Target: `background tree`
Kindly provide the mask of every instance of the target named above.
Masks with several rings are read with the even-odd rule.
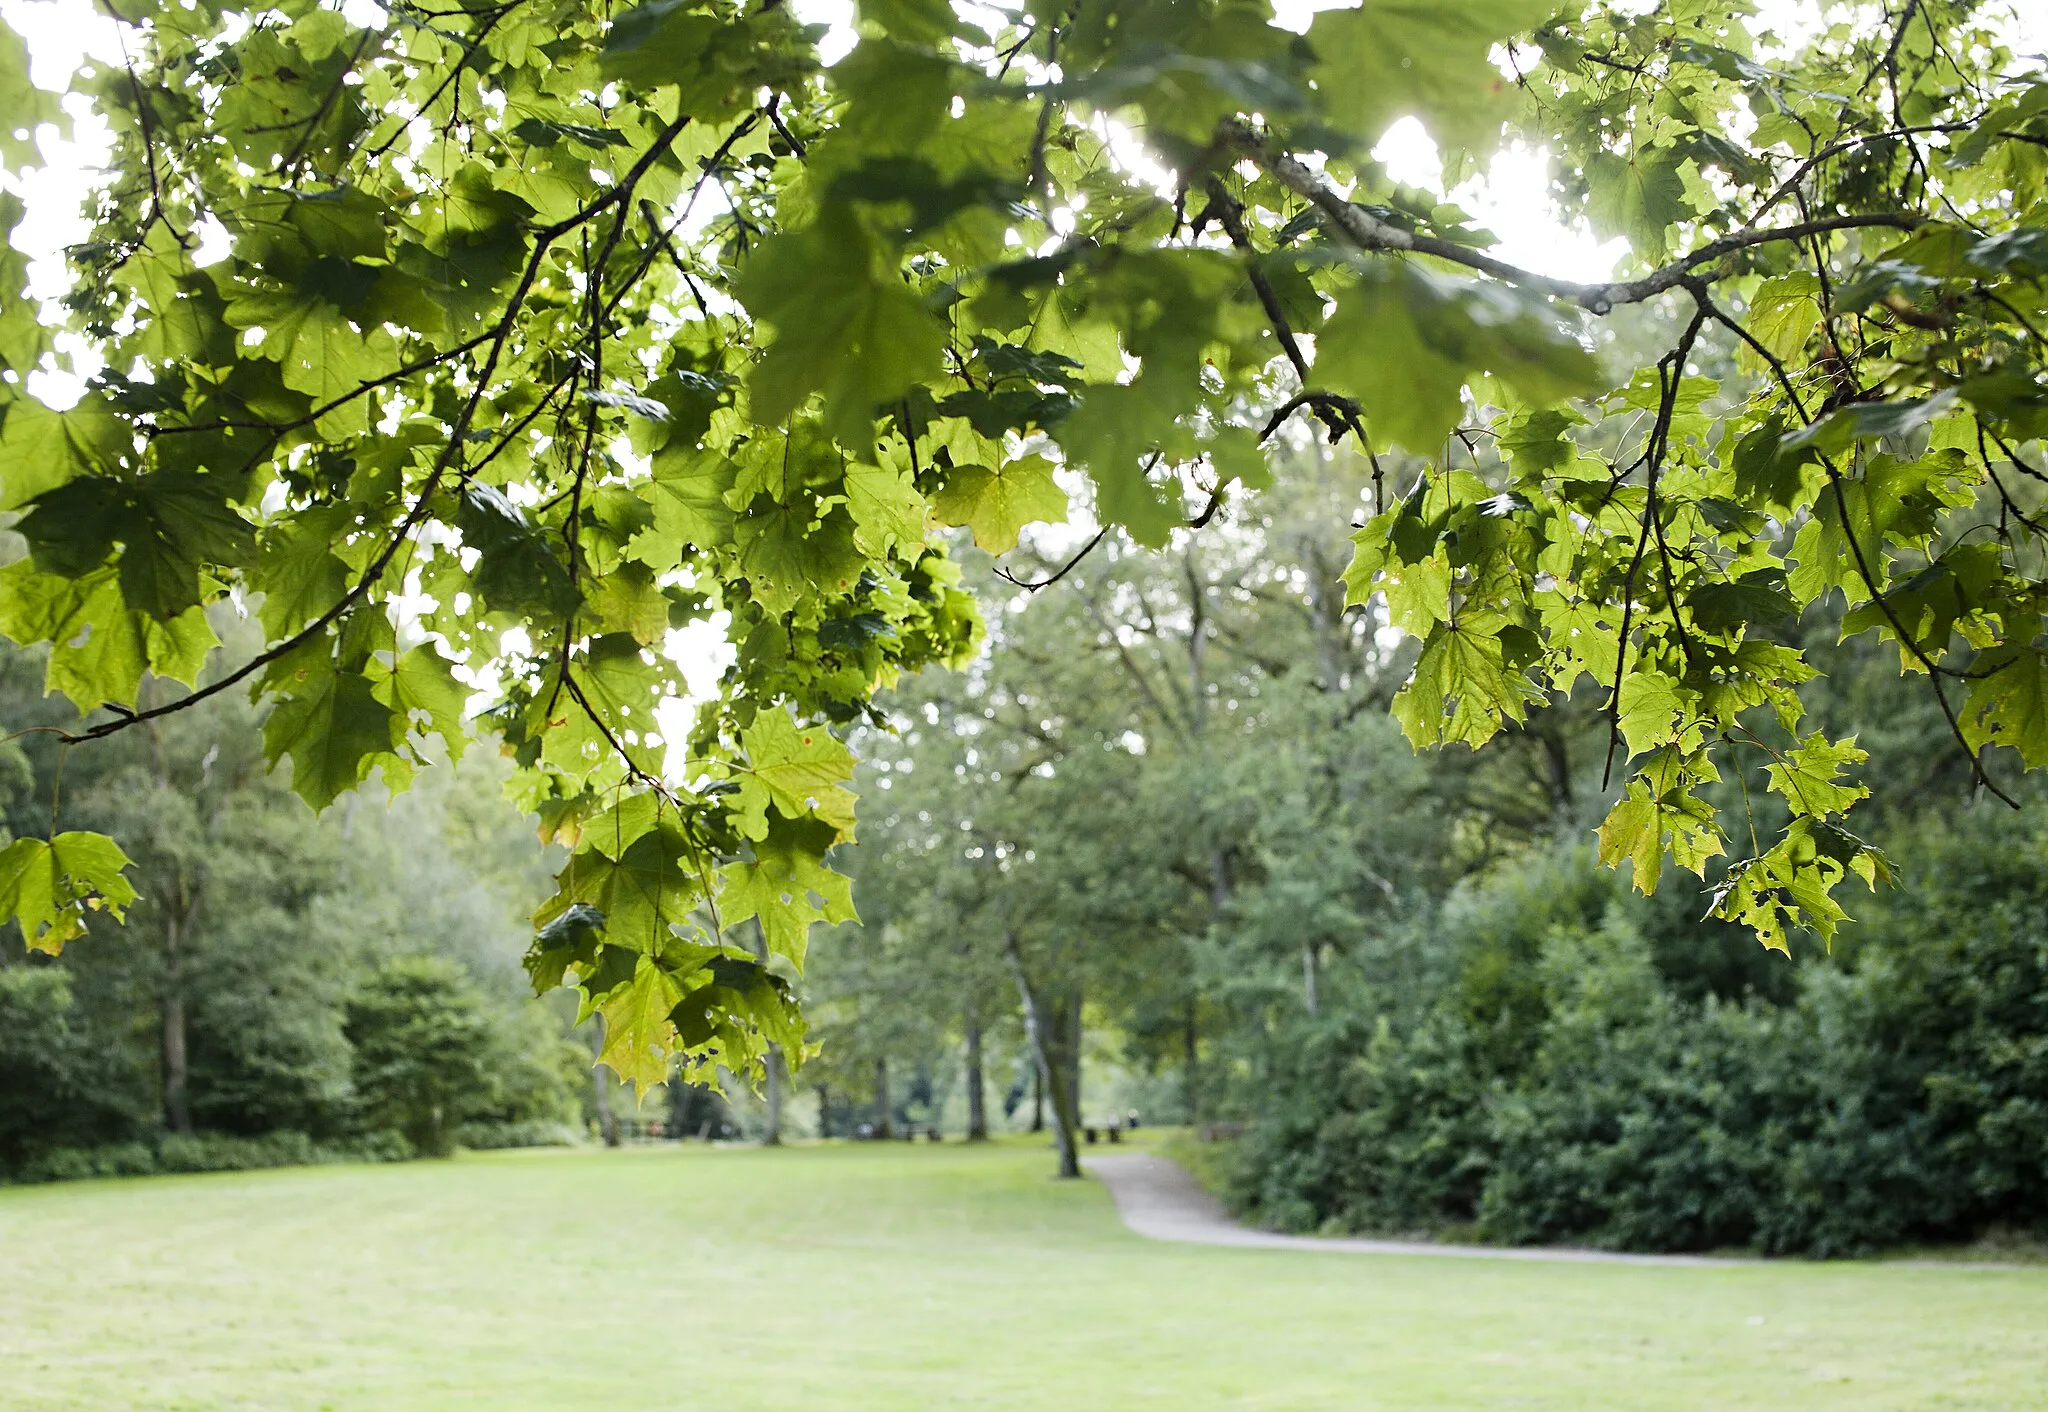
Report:
[[[531,998],[518,958],[526,943],[525,910],[547,887],[547,867],[532,847],[532,825],[502,799],[506,771],[485,753],[427,769],[414,790],[392,802],[372,793],[318,821],[263,764],[259,727],[248,705],[224,696],[94,750],[66,752],[48,731],[31,731],[12,744],[4,824],[19,831],[47,829],[52,796],[72,821],[119,829],[130,839],[137,899],[122,922],[60,958],[20,953],[0,968],[9,1032],[10,1107],[0,1117],[0,1173],[62,1169],[65,1152],[137,1143],[160,1158],[166,1135],[197,1134],[193,1160],[235,1162],[238,1140],[269,1142],[260,1152],[288,1157],[291,1142],[347,1146],[372,1140],[390,1114],[359,1104],[357,1053],[344,1026],[350,1004],[386,962],[429,955],[466,978],[477,1010],[464,1034],[476,1046],[459,1071],[463,1097],[442,1135],[474,1143],[557,1139],[583,1123],[576,1095],[587,1083],[559,1017]],[[15,722],[50,718],[56,703],[38,700],[42,665],[34,653],[0,651],[0,712]]]

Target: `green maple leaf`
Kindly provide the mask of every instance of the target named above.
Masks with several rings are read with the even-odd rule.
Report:
[[[377,696],[398,715],[439,735],[447,745],[451,761],[460,758],[469,740],[463,724],[471,691],[453,676],[450,663],[430,644],[421,644],[398,657],[389,674],[376,683]]]
[[[157,620],[167,620],[202,602],[202,575],[210,566],[235,566],[249,559],[254,546],[254,531],[225,498],[229,491],[222,477],[162,471],[139,483],[116,530],[125,538],[119,571],[124,596],[132,607]]]
[[[1692,782],[1680,773],[1675,752],[1663,752],[1671,767],[1659,770],[1655,764],[1631,783],[1624,797],[1615,804],[1598,830],[1598,856],[1603,865],[1615,866],[1625,859],[1631,862],[1634,888],[1645,894],[1654,893],[1659,882],[1667,835],[1677,863],[1702,877],[1708,860],[1725,852],[1713,807],[1690,791]]]
[[[274,639],[286,637],[339,602],[348,588],[348,568],[330,548],[353,523],[354,513],[347,505],[314,506],[275,520],[263,530],[253,576],[263,585],[263,596],[256,609],[267,633]]]
[[[1765,569],[1747,574],[1735,582],[1706,584],[1692,590],[1683,601],[1697,625],[1708,632],[1726,632],[1751,624],[1777,623],[1796,615],[1796,605],[1784,586],[1787,577],[1781,570]]]
[[[266,751],[272,760],[289,758],[293,764],[291,788],[315,810],[323,810],[340,795],[359,786],[382,757],[389,757],[403,737],[404,721],[379,695],[371,680],[360,674],[335,670],[330,662],[319,660],[296,670],[273,667],[270,682],[285,689],[263,724]]]
[[[1656,262],[1669,255],[1669,229],[1693,214],[1686,200],[1684,182],[1679,170],[1681,157],[1673,148],[1638,147],[1627,156],[1609,152],[1596,153],[1585,170],[1590,190],[1588,213],[1597,234],[1604,238],[1625,235],[1638,256]]]
[[[132,431],[102,396],[92,394],[67,411],[54,411],[35,399],[17,394],[11,402],[0,402],[6,415],[0,422],[0,510],[16,509],[86,472],[113,469],[131,450]]]
[[[10,29],[0,25],[0,162],[15,171],[41,165],[41,154],[33,134],[42,123],[56,123],[62,131],[68,128],[67,116],[59,105],[59,95],[35,86],[30,79],[30,59],[25,41]]]
[[[620,563],[584,586],[586,602],[601,626],[609,632],[623,632],[642,645],[652,646],[664,641],[669,625],[670,600],[664,595],[651,568],[641,562]]]
[[[1552,680],[1559,690],[1569,691],[1582,673],[1591,676],[1596,684],[1611,689],[1618,665],[1618,631],[1614,615],[1605,604],[1565,598],[1563,594],[1554,592],[1540,597],[1539,608],[1543,629],[1554,660]]]
[[[686,921],[701,892],[702,882],[696,871],[696,852],[671,813],[640,831],[616,836],[602,826],[586,833],[584,845],[557,876],[558,892],[549,909],[583,902],[603,913],[606,943],[646,953],[657,952],[670,936],[670,927]]]
[[[90,911],[105,910],[117,923],[138,894],[123,875],[132,862],[110,837],[94,833],[73,831],[58,834],[54,839],[19,838],[0,851],[0,920],[17,920],[28,947],[54,955],[60,954],[66,942],[84,932]]]
[[[592,640],[585,651],[568,664],[577,684],[577,692],[551,690],[534,701],[528,714],[529,729],[542,736],[543,762],[575,779],[584,780],[616,759],[613,742],[624,748],[631,765],[651,775],[660,772],[662,757],[639,736],[652,730],[654,708],[663,696],[660,670],[638,640],[628,633],[608,633]],[[549,719],[543,715],[551,706],[555,714]]]
[[[850,447],[861,448],[872,439],[872,418],[877,407],[892,401],[913,385],[941,375],[944,333],[848,208],[830,206],[813,226],[769,240],[750,260],[736,290],[752,314],[774,327],[775,336],[749,382],[754,418],[764,424],[781,424],[813,393],[824,394],[826,430]]]
[[[1318,337],[1315,371],[1319,383],[1357,398],[1376,433],[1424,456],[1435,455],[1465,415],[1461,391],[1468,380],[1490,373],[1510,385],[1533,404],[1553,402],[1593,390],[1597,370],[1592,358],[1541,305],[1499,287],[1435,276],[1405,265],[1376,266],[1346,294]]]
[[[770,818],[767,837],[753,844],[754,861],[730,863],[721,871],[726,883],[719,897],[721,920],[727,928],[758,917],[769,950],[784,956],[799,967],[804,964],[809,927],[816,922],[838,923],[857,920],[851,893],[851,880],[825,866],[822,859],[838,838],[832,826],[811,821]]]
[[[674,1030],[669,1015],[683,996],[676,982],[652,957],[642,956],[629,984],[613,989],[599,1008],[605,1023],[605,1045],[599,1057],[620,1079],[634,1084],[641,1093],[667,1080]]]
[[[741,520],[736,534],[742,568],[753,586],[756,598],[773,612],[782,614],[807,598],[836,596],[850,590],[869,560],[857,547],[851,527],[832,518],[816,523],[811,506],[773,506]]]
[[[1856,801],[1869,797],[1869,790],[1864,786],[1839,782],[1836,777],[1845,767],[1866,762],[1869,753],[1857,747],[1853,737],[1838,743],[1827,740],[1823,734],[1817,731],[1766,769],[1772,790],[1784,797],[1794,814],[1822,817],[1847,811]]]
[[[2030,769],[2048,765],[2048,655],[2030,646],[2007,644],[1979,653],[1971,665],[1972,677],[1960,719],[1964,736],[1974,751],[1995,743],[2017,750]]]
[[[1063,523],[1069,512],[1068,495],[1055,483],[1053,463],[1040,456],[1026,456],[992,469],[978,465],[955,465],[933,506],[942,523],[970,528],[977,547],[991,554],[1003,554],[1016,546],[1022,526],[1035,522]]]
[[[1196,407],[1198,390],[1168,377],[1142,376],[1128,385],[1090,386],[1079,406],[1059,423],[1054,432],[1071,463],[1085,466],[1097,490],[1096,514],[1103,522],[1123,526],[1138,543],[1155,548],[1165,544],[1173,529],[1184,521],[1161,486],[1150,479],[1151,468],[1161,460],[1170,465],[1190,458],[1197,449],[1192,432],[1179,420]]]
[[[1552,7],[1547,0],[1464,0],[1452,5],[1433,0],[1370,0],[1366,4],[1318,13],[1306,37],[1319,62],[1313,70],[1322,106],[1333,124],[1368,141],[1376,140],[1396,118],[1418,116],[1434,137],[1450,146],[1477,147],[1496,135],[1514,90],[1489,57],[1492,46],[1548,18]]]
[[[855,796],[842,786],[852,776],[854,757],[839,740],[821,726],[800,727],[785,711],[770,708],[740,735],[747,759],[747,770],[739,777],[742,831],[756,842],[769,836],[768,808],[771,804],[787,819],[814,817],[832,826],[842,840],[852,837]]]
[[[1801,926],[1811,927],[1829,945],[1848,914],[1832,896],[1835,887],[1853,873],[1872,888],[1892,878],[1890,863],[1883,853],[1831,823],[1812,817],[1796,817],[1782,838],[1765,854],[1735,864],[1715,892],[1710,914],[1750,927],[1766,947],[1789,954],[1789,929]]]
[[[1633,885],[1644,894],[1654,893],[1660,877],[1663,852],[1662,812],[1655,800],[1638,795],[1632,789],[1629,796],[1617,801],[1598,830],[1598,856],[1602,865],[1613,867],[1626,860],[1633,864]]]
[[[106,567],[75,579],[39,572],[32,560],[23,559],[0,569],[0,631],[18,643],[51,642],[46,689],[62,693],[84,712],[106,703],[134,705],[146,672],[194,685],[210,650],[220,645],[202,609],[195,606],[164,623],[128,607],[115,567]]]
[[[262,330],[259,347],[263,355],[279,363],[284,386],[309,395],[317,405],[340,399],[398,368],[399,350],[394,338],[379,326],[360,333],[342,309],[316,292],[242,290],[228,301],[225,320],[233,328]],[[371,405],[368,397],[359,397],[323,415],[318,427],[332,437],[364,433],[369,429]]]
[[[1501,454],[1509,458],[1519,479],[1535,480],[1575,459],[1580,451],[1570,435],[1571,427],[1585,424],[1586,419],[1567,407],[1527,411],[1512,419],[1500,432],[1498,443]]]
[[[1697,708],[1674,678],[1654,670],[1636,669],[1623,676],[1619,704],[1619,727],[1632,757],[1677,741],[1682,742],[1698,731]]]
[[[917,492],[907,470],[856,463],[846,468],[843,484],[849,511],[854,522],[853,541],[856,548],[869,559],[883,559],[894,546],[912,553],[924,543],[928,510],[924,497]]]
[[[1818,277],[1809,271],[1799,270],[1765,279],[1750,300],[1744,326],[1751,335],[1780,361],[1794,359],[1804,348],[1820,322],[1822,289]],[[1738,345],[1738,359],[1753,370],[1765,367],[1765,360],[1746,342]]]
[[[536,936],[522,963],[532,981],[536,994],[544,994],[563,983],[566,972],[571,965],[596,966],[605,920],[602,911],[585,903],[573,903],[555,913],[537,929]]]
[[[726,498],[735,488],[738,467],[723,455],[673,440],[654,457],[650,497],[654,513],[654,529],[637,534],[630,545],[633,556],[657,569],[671,567],[680,557],[683,544],[711,547],[732,543],[737,515]]]
[[[1518,670],[1508,667],[1502,635],[1485,623],[1468,620],[1457,624],[1443,623],[1432,629],[1409,681],[1396,696],[1392,709],[1411,742],[1421,749],[1459,742],[1475,749],[1498,732],[1504,721],[1521,722],[1535,691]]]

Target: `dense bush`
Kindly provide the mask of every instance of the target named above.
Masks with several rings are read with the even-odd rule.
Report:
[[[0,968],[0,1171],[20,1163],[39,1147],[105,1140],[108,1135],[126,1135],[135,1125],[130,1114],[108,1097],[118,1086],[107,1082],[108,1056],[78,1021],[70,975],[57,966],[22,964]]]
[[[1894,844],[1912,863],[1909,886],[1877,901],[1837,952],[1758,976],[1716,933],[1695,930],[1690,951],[1667,911],[1624,894],[1577,854],[1553,854],[1523,873],[1456,899],[1433,919],[1443,972],[1407,1003],[1366,986],[1340,1012],[1275,1036],[1259,1076],[1260,1102],[1232,1184],[1237,1204],[1271,1226],[1369,1231],[1467,1230],[1504,1243],[1569,1242],[1643,1251],[1733,1247],[1827,1255],[2007,1230],[2048,1233],[2048,888],[2042,840],[2018,835],[2009,821],[1970,816],[1911,830]]]
[[[254,1138],[220,1134],[164,1135],[154,1141],[47,1149],[3,1175],[23,1183],[151,1175],[249,1170],[342,1161],[397,1161],[414,1156],[411,1146],[394,1133],[373,1133],[342,1141],[318,1142],[299,1132],[277,1131]]]
[[[398,1132],[422,1155],[447,1156],[465,1124],[485,1128],[532,1124],[568,1125],[575,1113],[572,1065],[587,1062],[571,1043],[556,1038],[546,1026],[501,1017],[460,966],[436,956],[409,956],[392,959],[372,974],[347,1004],[344,1033],[351,1047],[354,1088],[364,1126]]]

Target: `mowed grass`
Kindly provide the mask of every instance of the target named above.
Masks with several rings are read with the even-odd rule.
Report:
[[[697,1408],[706,1409],[1547,1408],[2048,1408],[2048,1271],[1782,1264],[1720,1269],[1555,1265],[1166,1246],[1128,1235],[1099,1185],[1050,1181],[1048,1152],[1017,1141],[976,1149],[957,1144],[519,1153],[385,1167],[340,1167],[0,1190],[0,1408]]]

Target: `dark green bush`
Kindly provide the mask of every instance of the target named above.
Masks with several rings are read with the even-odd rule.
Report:
[[[0,1170],[22,1163],[43,1148],[103,1140],[107,1133],[121,1134],[133,1126],[128,1114],[108,1095],[119,1087],[107,1078],[107,1057],[77,1020],[70,976],[60,967],[33,962],[0,967]]]
[[[0,1179],[26,1183],[171,1174],[239,1171],[346,1161],[382,1162],[404,1160],[414,1155],[408,1143],[393,1133],[375,1133],[344,1141],[317,1142],[301,1132],[280,1131],[254,1137],[212,1133],[163,1135],[158,1141],[47,1149],[17,1167],[0,1174]]]
[[[1454,963],[1413,1003],[1376,1001],[1369,985],[1345,1014],[1275,1032],[1259,1076],[1257,1116],[1244,1142],[1232,1194],[1240,1208],[1271,1226],[1386,1232],[1465,1227],[1503,1243],[1583,1243],[1618,1249],[1691,1250],[1730,1246],[1830,1256],[2005,1230],[2048,1232],[2048,875],[2042,838],[1974,814],[1921,824],[1891,842],[1912,864],[1908,888],[1872,901],[1837,953],[1761,972],[1709,928],[1692,954],[1666,906],[1627,897],[1576,854],[1558,854],[1449,906],[1431,924]]]
[[[378,969],[348,1002],[344,1032],[352,1049],[354,1086],[365,1126],[398,1132],[423,1155],[444,1156],[452,1152],[456,1127],[488,1110],[493,1085],[486,1059],[493,1031],[486,1000],[460,966],[439,957],[410,956],[394,959]]]

